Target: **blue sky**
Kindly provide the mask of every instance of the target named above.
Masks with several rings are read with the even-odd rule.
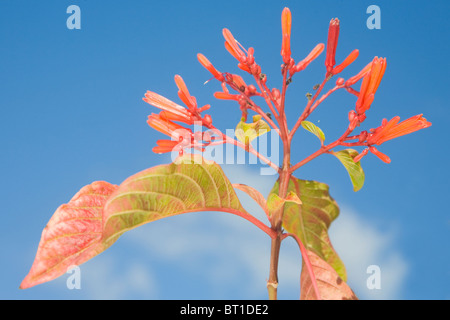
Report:
[[[161,220],[126,233],[108,250],[81,266],[82,286],[81,290],[69,290],[66,285],[68,275],[27,290],[18,290],[33,261],[42,230],[58,206],[67,202],[83,186],[99,179],[118,184],[130,175],[149,167],[171,161],[168,155],[156,155],[150,150],[162,136],[146,125],[147,115],[156,110],[142,101],[145,90],[152,90],[178,102],[173,76],[180,73],[200,105],[212,103],[211,115],[220,129],[234,128],[240,117],[237,104],[215,100],[212,95],[219,87],[217,83],[202,84],[211,76],[197,61],[196,54],[202,52],[222,71],[237,73],[236,61],[223,48],[222,28],[227,27],[244,46],[255,48],[256,59],[268,76],[269,86],[280,87],[280,19],[282,9],[287,5],[292,11],[292,56],[299,62],[318,42],[326,42],[328,22],[336,16],[342,22],[336,61],[341,61],[355,48],[360,50],[359,58],[341,74],[345,78],[354,75],[375,56],[387,57],[387,70],[368,115],[365,130],[378,126],[382,119],[398,115],[403,119],[421,113],[434,124],[429,128],[384,144],[378,149],[391,157],[392,163],[387,165],[371,154],[361,161],[366,174],[365,187],[355,194],[345,170],[335,158],[325,155],[301,168],[295,175],[299,178],[317,180],[329,184],[331,194],[341,207],[341,214],[330,230],[332,240],[348,269],[350,285],[361,299],[450,299],[448,194],[449,188],[449,152],[447,148],[449,53],[447,16],[450,6],[448,1],[155,1],[0,1],[0,102],[3,118],[1,129],[2,223],[0,229],[0,250],[2,258],[0,278],[0,299],[267,299],[265,284],[268,275],[270,240],[261,231],[237,217],[219,213],[196,213]],[[320,125],[329,140],[339,136],[347,122],[347,113],[354,107],[355,97],[343,92],[336,92],[309,119]],[[298,299],[301,256],[293,241],[286,240],[281,250],[279,298]],[[305,104],[305,94],[323,78],[323,54],[310,67],[295,78],[288,93],[288,121],[292,125]],[[261,176],[257,165],[225,165],[224,169],[232,182],[247,183],[267,195],[274,182],[274,176]],[[318,147],[316,137],[300,131],[294,142],[293,161],[298,161]],[[66,8],[73,3],[81,8],[81,30],[68,30]],[[373,3],[381,8],[381,30],[368,30],[366,8]],[[368,265],[380,265],[382,286],[380,290],[367,290]],[[245,206],[259,216],[263,216],[249,199],[239,193]]]

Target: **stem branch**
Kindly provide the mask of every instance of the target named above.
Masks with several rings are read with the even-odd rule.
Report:
[[[312,154],[296,164],[290,168],[292,174],[292,172],[293,172],[305,164],[317,157],[327,152],[337,146],[342,144],[343,142],[347,137],[353,130],[349,128],[347,128],[347,129],[341,137],[335,141],[325,146],[323,146],[318,150]]]

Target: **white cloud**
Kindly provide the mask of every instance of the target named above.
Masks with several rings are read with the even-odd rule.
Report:
[[[234,296],[232,292],[238,291],[241,298],[254,299],[267,299],[266,283],[269,273],[270,247],[270,239],[265,233],[241,218],[222,213],[212,213],[202,212],[172,218],[168,221],[159,221],[157,226],[144,226],[133,231],[126,240],[134,245],[139,244],[144,251],[143,255],[152,255],[156,260],[176,265],[185,272],[196,277],[198,282],[206,282],[210,284],[209,288],[213,291],[211,297],[220,299],[224,295]],[[280,281],[284,281],[279,289],[289,297],[295,299],[299,296],[300,254],[297,248],[287,242],[281,251],[280,268]],[[156,239],[164,239],[163,245]],[[186,280],[184,285],[189,285],[190,281]],[[157,286],[165,286],[160,281]],[[179,282],[180,288],[184,284]]]
[[[347,207],[341,205],[341,214],[332,225],[330,229],[330,236],[334,247],[342,259],[347,268],[348,282],[359,298],[364,299],[401,299],[402,288],[406,279],[408,268],[408,264],[401,252],[395,247],[395,231],[391,227],[387,230],[383,231],[372,222],[355,213],[355,212]],[[369,289],[367,286],[367,279],[371,276],[371,272],[368,273],[367,268],[372,265],[380,266],[381,275],[380,279],[381,289]]]
[[[89,263],[81,266],[81,280],[83,293],[86,294],[88,299],[116,300],[123,299],[127,299],[132,295],[134,299],[153,299],[157,294],[156,285],[152,271],[148,266],[141,263],[136,259],[125,264],[121,264],[119,259],[111,255],[101,255],[96,258],[95,263]]]

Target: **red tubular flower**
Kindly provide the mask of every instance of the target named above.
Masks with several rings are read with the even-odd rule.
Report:
[[[325,45],[322,43],[320,43],[310,52],[306,58],[301,61],[290,70],[290,74],[291,76],[295,73],[303,70],[314,60],[323,52]]]
[[[328,30],[327,53],[325,62],[326,70],[327,68],[327,73],[331,73],[333,68],[335,64],[335,57],[339,34],[340,27],[340,23],[338,19],[337,18],[330,20],[329,30]]]
[[[370,106],[373,101],[375,92],[376,92],[379,85],[384,74],[386,67],[386,58],[381,58],[375,57],[372,62],[370,71],[365,75],[362,83],[360,93],[358,99],[356,103],[356,110],[358,114],[362,114],[366,111],[370,109]]]
[[[391,159],[385,154],[377,150],[375,147],[371,146],[369,148],[370,152],[371,152],[375,155],[381,160],[386,163],[390,163],[391,161]]]
[[[223,92],[215,92],[214,95],[215,98],[225,100],[234,100],[239,101],[241,96],[242,95],[235,95]]]
[[[421,113],[399,123],[400,117],[397,116],[388,121],[384,118],[381,126],[375,129],[371,129],[371,133],[367,135],[367,132],[361,133],[363,135],[359,139],[359,141],[366,140],[365,144],[369,147],[354,158],[355,162],[359,161],[362,157],[366,155],[369,151],[386,163],[390,163],[391,159],[385,154],[376,149],[373,145],[380,145],[387,141],[431,126],[431,123],[426,120]]]
[[[290,10],[286,7],[285,7],[282,13],[282,43],[281,54],[283,58],[283,62],[286,64],[290,63],[291,55],[290,43],[291,25],[291,14]]]
[[[157,146],[153,147],[152,151],[159,154],[164,153],[175,151],[181,151],[177,147],[180,143],[181,142],[170,140],[158,140],[157,142]]]
[[[387,141],[431,126],[431,123],[424,118],[422,114],[420,114],[398,123],[401,118],[397,116],[391,119],[389,122],[384,118],[381,126],[377,128],[372,130],[372,133],[368,135],[367,142],[370,145],[380,145]]]
[[[224,78],[221,72],[220,72],[216,69],[214,67],[211,63],[205,56],[200,53],[196,55],[198,56],[197,57],[202,66],[206,68],[214,77],[215,78],[221,82],[225,81],[224,80]]]
[[[353,160],[356,164],[358,162],[368,153],[369,149],[367,149],[369,148],[365,149],[359,154],[355,157],[354,156]]]
[[[208,105],[205,105],[198,109],[199,112],[202,112],[211,108],[211,105],[207,104]]]
[[[247,50],[240,44],[235,39],[231,33],[228,29],[224,28],[223,31],[223,35],[225,39],[225,47],[229,53],[235,57],[239,62],[238,67],[242,70],[247,72],[255,76],[260,76],[261,72],[261,67],[255,63],[254,52],[254,48],[251,47]],[[242,52],[241,48],[244,50]]]
[[[350,87],[346,87],[346,90],[350,93],[356,96],[357,97],[359,97],[359,92]]]
[[[225,42],[225,46],[226,48],[239,62],[244,63],[246,62],[246,56],[245,54],[239,47],[236,40],[228,29],[224,28],[223,31],[223,35],[226,41]]]
[[[252,71],[248,65],[243,63],[239,63],[238,66],[240,69],[251,74],[252,74]]]
[[[245,89],[247,86],[245,82],[242,77],[236,74],[232,74],[232,80],[238,88],[242,91],[243,91],[242,89],[246,90]]]
[[[226,49],[233,57],[234,57],[239,61],[240,61],[240,57],[227,41],[226,40],[224,44]]]
[[[359,50],[357,49],[356,49],[352,51],[342,63],[334,68],[333,67],[332,74],[335,75],[341,72],[348,66],[355,61],[359,54]]]
[[[192,134],[192,130],[188,129],[165,118],[159,114],[152,113],[148,118],[147,123],[154,129],[170,137],[177,139],[184,136]]]
[[[171,114],[171,119],[184,122],[192,125],[192,120],[190,112],[185,108],[158,94],[150,91],[147,91],[143,100],[148,103],[167,112],[167,115]]]
[[[352,86],[354,84],[360,80],[362,78],[370,71],[372,64],[372,62],[371,62],[365,66],[358,74],[350,78],[345,82],[345,86],[348,87]]]
[[[175,75],[175,82],[177,86],[179,89],[178,94],[180,98],[189,108],[191,112],[192,112],[196,111],[197,107],[197,103],[195,97],[191,96],[183,80],[180,75]]]
[[[187,124],[192,125],[193,123],[193,119],[189,118],[187,121],[186,118],[170,112],[168,111],[162,111],[158,114],[160,115],[161,119],[173,121],[183,122]]]

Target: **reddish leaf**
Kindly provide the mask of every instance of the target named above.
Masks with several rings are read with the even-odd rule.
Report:
[[[319,293],[322,300],[356,300],[358,299],[352,290],[346,283],[337,273],[332,266],[331,266],[316,254],[310,250],[306,250],[310,261]],[[300,300],[316,300],[317,298],[310,275],[304,263],[303,264],[301,275],[301,293]]]
[[[75,265],[80,265],[103,251],[107,248],[100,240],[102,236],[102,219],[103,207],[107,199],[118,187],[109,183],[101,181],[98,181],[84,187],[71,199],[69,203],[61,205],[56,211],[49,221],[42,233],[36,256],[30,271],[21,284],[20,288],[25,289],[54,279],[65,273],[70,266]]]
[[[261,208],[265,211],[266,215],[269,219],[270,221],[269,212],[267,206],[266,200],[262,194],[257,190],[254,188],[244,184],[232,184],[233,187],[244,192],[252,198],[256,203],[260,205]]]

